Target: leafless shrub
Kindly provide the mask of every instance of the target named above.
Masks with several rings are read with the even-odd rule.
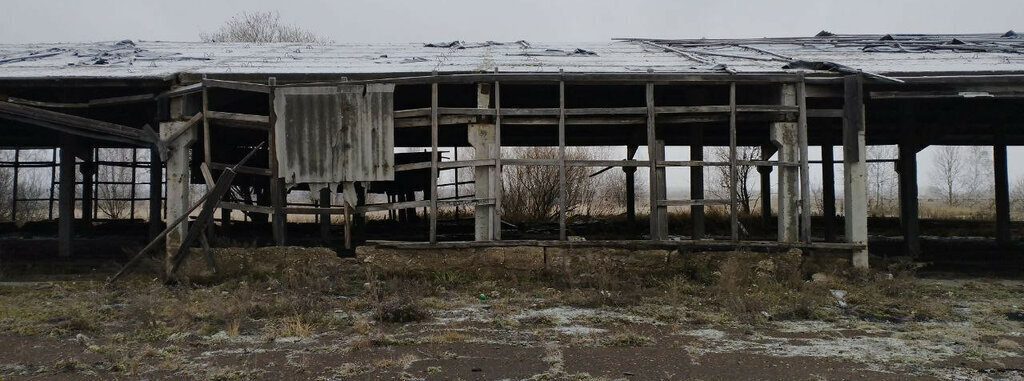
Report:
[[[896,209],[897,189],[897,176],[892,162],[869,162],[868,167],[868,185],[869,189],[868,206],[869,214],[873,216],[886,216]],[[898,154],[896,146],[872,146],[867,149],[868,159],[891,159],[896,158]]]
[[[281,24],[279,12],[252,12],[244,11],[225,22],[217,31],[210,33],[200,33],[200,39],[204,42],[239,42],[262,43],[292,42],[322,44],[330,43],[330,40],[294,25]]]
[[[525,165],[505,167],[502,207],[503,219],[516,222],[530,222],[551,221],[557,218],[560,193],[559,167],[554,166]],[[621,184],[616,177],[589,177],[593,169],[585,167],[566,167],[566,215],[586,215],[600,211],[606,211],[611,204],[617,203],[619,197],[624,200],[624,189],[620,194],[615,183]],[[519,159],[542,160],[558,159],[558,149],[554,147],[527,147],[514,150],[512,156]],[[584,148],[572,148],[566,150],[566,160],[592,160],[600,155],[596,150]]]
[[[751,178],[752,170],[756,167],[748,165],[738,165],[736,183],[737,199],[741,214],[751,214],[752,205],[759,192],[752,190]],[[730,166],[714,166],[713,185],[708,191],[716,198],[723,199],[729,199],[730,179]],[[752,161],[760,159],[761,151],[760,147],[737,147],[736,157],[740,161]],[[711,149],[712,161],[730,162],[730,149],[725,147]]]
[[[96,206],[98,210],[112,219],[124,219],[129,217],[132,194],[131,190],[134,185],[116,184],[110,183],[126,183],[133,182],[133,167],[123,166],[100,166],[97,172],[97,181],[106,183],[97,185],[97,197]],[[98,155],[101,161],[124,163],[132,163],[134,151],[130,149],[100,149]]]

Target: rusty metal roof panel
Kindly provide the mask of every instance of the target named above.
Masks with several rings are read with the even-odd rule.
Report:
[[[394,85],[384,84],[292,88],[279,88],[275,90],[274,111],[277,117],[275,127],[278,132],[275,138],[275,147],[281,175],[288,184],[309,183],[332,183],[360,181],[394,180],[393,95]]]

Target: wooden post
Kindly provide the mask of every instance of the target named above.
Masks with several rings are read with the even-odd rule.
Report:
[[[319,215],[319,223],[321,239],[326,243],[329,242],[330,238],[331,214],[327,213],[323,213]],[[323,208],[331,208],[331,197],[332,193],[330,188],[323,188],[319,190],[319,205]]]
[[[566,137],[565,124],[565,88],[564,81],[559,81],[559,114],[558,137],[559,188],[559,239],[564,241],[567,240],[566,221],[567,195],[567,181],[565,157],[565,141]]]
[[[635,178],[636,166],[625,166],[623,169],[625,176],[626,198],[625,202],[627,221],[631,224],[636,222],[636,197],[635,193],[636,189],[635,184]],[[627,146],[627,155],[626,159],[632,161],[635,154],[638,149],[638,145],[632,144]]]
[[[94,190],[95,182],[93,177],[96,173],[95,166],[95,157],[96,149],[88,146],[88,150],[82,156],[83,162],[79,167],[79,171],[83,177],[82,186],[81,209],[83,223],[90,224],[94,216],[94,199],[95,194]]]
[[[65,258],[70,257],[73,250],[72,243],[75,208],[75,163],[74,146],[78,143],[75,138],[67,135],[61,135],[60,160],[59,205],[58,236],[58,255]]]
[[[827,134],[824,138],[825,143],[821,147],[822,165],[823,221],[824,233],[826,242],[835,242],[837,238],[836,223],[835,177],[834,154],[830,135],[828,135],[828,129],[822,129],[823,134]]]
[[[897,163],[899,186],[900,208],[900,218],[905,254],[916,259],[920,254],[920,234],[918,204],[917,162],[916,157],[919,149],[916,137],[913,130],[913,126],[903,125],[901,133],[901,140],[898,148],[899,156]]]
[[[761,210],[761,216],[763,221],[766,225],[771,223],[773,218],[772,210],[771,189],[771,182],[770,175],[773,170],[773,166],[758,166],[757,170],[759,174],[760,186]],[[776,150],[773,144],[763,144],[760,150],[761,159],[765,161],[769,160]]]
[[[496,146],[495,125],[487,122],[481,117],[476,122],[467,124],[467,140],[474,149],[474,159],[483,160],[494,160],[500,154]],[[499,223],[495,207],[492,203],[488,205],[477,205],[473,206],[474,222],[474,239],[478,241],[487,241],[494,240],[495,224]],[[491,199],[496,192],[497,180],[495,167],[485,166],[475,166],[469,169],[473,172],[474,197],[478,199]],[[477,108],[486,109],[490,107],[490,101],[491,87],[490,83],[478,83],[477,88]],[[458,189],[458,177],[455,177],[456,189]],[[460,169],[455,169],[456,175]],[[456,205],[456,211],[460,208]],[[458,199],[458,192],[455,197]],[[454,160],[458,160],[457,155]]]
[[[287,217],[284,212],[284,208],[286,203],[286,196],[282,178],[280,178],[279,165],[276,154],[276,122],[277,116],[274,108],[276,80],[275,76],[268,79],[269,93],[269,115],[268,152],[269,164],[271,173],[270,184],[271,200],[273,211],[272,229],[276,245],[283,246],[286,244],[286,223]]]
[[[163,230],[162,225],[162,202],[163,166],[159,156],[159,152],[155,149],[150,149],[149,182],[149,193],[148,198],[149,205],[148,209],[149,231],[149,237],[152,241]]]
[[[1009,187],[1007,161],[1007,147],[1002,130],[1002,126],[998,126],[999,130],[996,135],[996,143],[993,147],[994,183],[995,191],[996,217],[996,239],[998,244],[1003,247],[1009,246],[1012,240],[1012,236],[1010,222],[1010,212]]]
[[[844,202],[846,242],[861,244],[866,248],[855,250],[852,254],[851,258],[853,266],[866,269],[869,265],[869,257],[867,248],[867,174],[865,132],[865,115],[863,99],[862,75],[849,75],[844,77],[843,138],[844,152],[843,158],[844,168]]]
[[[132,154],[131,173],[131,182],[129,194],[130,200],[130,211],[129,220],[134,220],[135,215],[136,193],[136,183],[137,179],[136,175],[138,162],[137,155],[138,157],[138,152],[136,148],[131,149]]]
[[[738,174],[737,167],[737,129],[736,86],[735,82],[731,82],[729,90],[730,106],[729,131],[729,183],[730,205],[730,216],[731,238],[733,242],[739,242],[739,233],[737,203],[737,178]]]
[[[57,147],[54,147],[51,151],[52,156],[50,170],[51,168],[51,183],[49,187],[48,219],[53,221],[54,217],[54,206],[55,200],[54,193],[55,195],[54,188],[57,183],[58,153]]]
[[[703,126],[694,124],[689,127],[690,135],[690,161],[702,162],[704,161]],[[704,200],[704,165],[690,167],[690,199],[695,200]],[[695,204],[690,206],[691,212],[691,223],[692,227],[691,238],[695,241],[703,238],[705,234],[704,213],[705,212],[704,205]]]
[[[430,198],[429,234],[429,242],[433,244],[437,242],[437,215],[438,211],[437,204],[437,194],[438,160],[439,121],[438,120],[438,85],[435,72],[435,80],[431,85],[431,168],[429,196]]]
[[[14,153],[14,159],[12,180],[13,184],[12,188],[11,211],[11,221],[16,223],[17,219],[17,204],[18,196],[19,174],[20,149],[15,148]]]
[[[808,154],[808,136],[806,95],[805,83],[802,78],[796,85],[796,99],[799,111],[798,122],[798,143],[800,147],[800,196],[801,200],[800,207],[801,214],[800,225],[800,235],[804,243],[811,243],[812,239],[811,234],[811,209],[810,186],[810,178]]]
[[[657,170],[658,168],[658,147],[656,133],[656,116],[654,98],[654,83],[649,81],[646,85],[646,97],[647,115],[646,119],[647,131],[647,140],[649,164],[650,204],[649,220],[650,228],[650,239],[656,241],[668,238],[660,236],[662,231],[661,225],[667,223],[667,221],[663,221],[659,212],[659,202],[657,189],[659,189]]]

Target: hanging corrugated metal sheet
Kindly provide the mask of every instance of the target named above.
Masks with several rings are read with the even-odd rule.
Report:
[[[393,154],[393,96],[394,84],[370,84],[317,87],[275,88],[276,138],[276,153],[279,163],[279,172],[287,184],[310,183],[319,184],[358,181],[371,181],[394,180]]]

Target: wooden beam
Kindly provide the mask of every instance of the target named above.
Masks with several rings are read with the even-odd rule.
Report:
[[[211,88],[221,88],[240,91],[263,93],[270,94],[272,88],[277,82],[267,84],[267,85],[245,82],[230,81],[211,79],[203,79],[202,84],[203,82],[204,87]]]
[[[808,159],[809,152],[808,143],[807,108],[806,99],[806,90],[804,81],[800,80],[796,85],[796,95],[799,112],[798,125],[798,143],[800,146],[800,161],[799,165],[800,171],[801,221],[800,234],[804,242],[811,243],[811,210],[810,187],[810,173]]]
[[[438,106],[438,82],[431,83],[431,166],[429,197],[430,205],[429,228],[429,240],[432,244],[437,242],[437,216],[438,210],[437,197],[437,179],[439,170],[438,165],[438,150],[439,130],[438,119],[439,115]]]
[[[565,85],[564,81],[559,81],[559,120],[558,131],[559,191],[558,207],[559,225],[559,240],[567,240],[566,222],[567,216],[567,191],[568,186],[566,176],[566,156],[565,151],[566,139],[565,122],[566,118],[565,99]]]

